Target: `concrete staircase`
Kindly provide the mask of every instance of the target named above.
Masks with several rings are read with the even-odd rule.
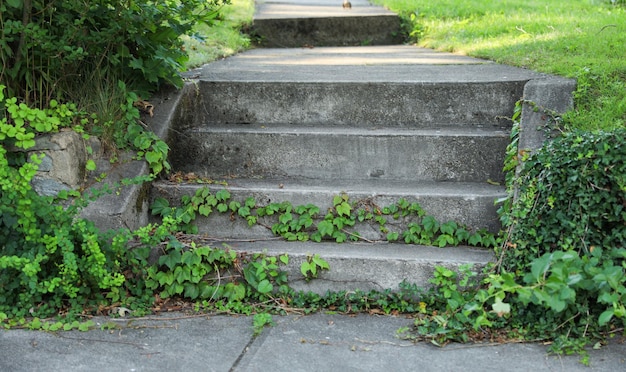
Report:
[[[395,14],[360,1],[352,1],[352,10],[342,9],[341,0],[315,2],[293,0],[258,4],[254,29],[264,45],[291,48],[260,48],[209,64],[189,74],[195,81],[184,90],[168,134],[173,169],[226,182],[234,200],[242,200],[253,195],[259,204],[289,201],[295,206],[313,203],[323,211],[332,205],[333,196],[344,192],[353,200],[364,199],[383,207],[401,198],[418,202],[429,213],[443,221],[454,220],[475,229],[499,230],[494,200],[504,195],[502,167],[513,109],[530,81],[544,81],[548,76],[481,60],[397,44],[400,22]],[[259,225],[250,228],[241,220],[215,215],[197,220],[201,231],[216,242],[226,241],[234,249],[291,254],[292,284],[301,289],[314,291],[395,288],[403,280],[426,286],[435,264],[454,268],[463,263],[483,264],[492,259],[492,252],[471,247],[438,248],[386,243],[376,228],[363,233],[371,243],[289,243],[276,240],[268,229]],[[330,263],[331,270],[312,283],[298,281],[300,261],[317,252]],[[165,197],[175,205],[182,195],[190,195],[203,185],[160,182],[153,184],[152,198]]]

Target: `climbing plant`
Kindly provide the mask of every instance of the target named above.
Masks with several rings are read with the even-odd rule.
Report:
[[[274,202],[261,207],[254,198],[248,197],[242,202],[231,199],[231,194],[226,188],[213,192],[207,187],[200,187],[193,196],[186,195],[182,197],[180,206],[172,206],[165,198],[156,198],[151,207],[152,215],[180,217],[185,222],[184,231],[190,233],[197,233],[197,226],[193,223],[198,216],[207,217],[216,212],[230,215],[233,218],[242,218],[251,226],[258,224],[265,226],[278,236],[282,236],[289,241],[313,241],[332,240],[340,243],[348,241],[370,241],[359,233],[358,225],[374,225],[387,241],[394,242],[400,240],[408,244],[434,245],[441,247],[463,244],[486,247],[494,247],[497,243],[497,237],[483,229],[471,232],[468,228],[453,221],[441,222],[424,211],[419,204],[402,199],[388,206],[379,207],[370,198],[352,201],[347,194],[333,196],[332,205],[324,215],[318,206],[311,204],[295,206],[288,202]]]

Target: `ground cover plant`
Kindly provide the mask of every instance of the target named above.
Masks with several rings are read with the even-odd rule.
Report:
[[[604,0],[549,1],[541,0],[522,1],[512,0],[497,1],[463,0],[423,1],[419,0],[374,0],[379,4],[383,4],[401,15],[410,34],[410,41],[420,46],[483,58],[506,64],[578,79],[578,86],[575,96],[575,109],[564,117],[566,125],[571,128],[591,130],[596,129],[608,130],[626,125],[626,61],[623,57],[622,46],[626,44],[626,9],[623,2]]]

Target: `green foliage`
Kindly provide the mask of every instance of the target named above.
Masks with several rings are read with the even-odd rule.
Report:
[[[11,98],[4,98],[4,87],[0,85],[0,100],[5,110],[0,122],[0,277],[3,289],[0,299],[0,311],[4,318],[14,322],[27,316],[46,317],[63,312],[70,318],[85,311],[93,310],[110,301],[133,301],[146,296],[135,280],[140,274],[136,268],[145,263],[145,250],[126,251],[126,244],[132,237],[129,232],[120,232],[114,236],[103,234],[90,222],[79,217],[79,212],[87,203],[119,186],[89,190],[83,195],[76,191],[59,193],[56,197],[44,197],[37,194],[32,188],[30,183],[36,173],[43,155],[31,155],[28,160],[19,150],[28,150],[35,144],[34,139],[37,134],[57,131],[63,128],[70,128],[82,134],[82,126],[88,119],[72,105],[59,104],[52,99],[49,108],[43,109],[32,108]],[[135,180],[124,180],[119,185],[145,182],[146,178],[141,177]],[[49,326],[43,323],[42,330]],[[37,328],[36,323],[29,326]]]
[[[274,325],[274,323],[272,315],[268,313],[258,313],[253,316],[253,334],[255,337],[261,334],[263,330],[266,326],[270,326]]]
[[[133,91],[152,90],[158,83],[165,82],[180,86],[182,81],[178,74],[187,59],[180,36],[191,33],[196,23],[211,23],[217,16],[217,9],[222,1],[183,0],[149,1],[123,1],[103,0],[95,2],[56,0],[50,1],[31,0],[4,2],[0,4],[0,59],[4,67],[0,72],[0,80],[7,85],[10,95],[45,106],[58,94],[59,85],[67,86],[69,80],[79,84],[88,84],[94,70],[106,71],[130,85]]]
[[[160,291],[160,298],[179,297],[194,300],[216,301],[223,300],[239,302],[245,299],[263,300],[270,298],[276,292],[284,292],[288,290],[287,283],[287,274],[278,266],[288,263],[288,257],[284,255],[278,257],[270,256],[260,253],[249,255],[225,249],[212,248],[208,246],[197,246],[194,242],[184,243],[169,234],[160,245],[163,253],[159,258],[157,264],[149,267],[146,273],[146,287],[153,291]],[[165,231],[175,231],[177,226],[174,220],[167,218],[164,225]],[[165,236],[159,232],[158,236]]]
[[[154,177],[163,171],[169,172],[171,168],[167,160],[167,156],[169,152],[169,146],[154,133],[140,124],[140,115],[139,110],[133,105],[140,98],[134,93],[128,92],[126,96],[126,102],[121,105],[121,110],[124,114],[124,118],[113,125],[118,128],[115,132],[115,136],[118,136],[117,141],[118,147],[122,148],[129,147],[137,152],[137,158],[146,160]],[[120,90],[125,91],[126,87],[122,82],[118,83]]]
[[[435,287],[421,298],[424,304],[412,330],[405,332],[405,336],[417,339],[427,339],[438,345],[484,337],[484,334],[534,340],[552,340],[551,351],[558,353],[580,353],[583,364],[589,361],[584,347],[609,336],[611,330],[624,328],[626,315],[626,250],[623,246],[626,220],[624,130],[619,129],[609,133],[570,132],[554,140],[532,155],[517,148],[517,128],[515,124],[505,166],[510,194],[499,211],[508,234],[503,245],[496,250],[498,257],[497,265],[485,271],[480,275],[462,268],[459,273],[443,268],[436,268],[432,282]]]
[[[25,149],[33,146],[35,133],[55,130],[71,121],[72,113],[67,106],[54,104],[47,110],[31,109],[22,104],[17,105],[14,99],[3,100],[3,86],[0,86],[0,101],[4,101],[7,113],[0,121],[0,203],[0,270],[0,281],[3,285],[3,291],[0,297],[0,312],[14,316],[37,315],[48,315],[61,308],[68,307],[73,311],[80,311],[85,304],[82,299],[93,296],[97,299],[99,291],[119,287],[124,281],[124,277],[113,269],[115,263],[106,254],[105,243],[92,223],[76,217],[79,210],[77,205],[64,209],[57,199],[39,196],[30,185],[42,157],[33,154],[28,162],[7,153],[6,146],[14,146]],[[62,193],[58,198],[67,198],[69,193]]]
[[[250,37],[246,34],[246,30],[252,23],[255,4],[253,0],[233,0],[226,4],[220,8],[220,15],[211,25],[199,24],[194,28],[195,36],[182,36],[185,50],[189,53],[189,59],[185,66],[188,68],[194,68],[218,59],[232,55],[245,49],[250,45]]]
[[[306,260],[301,263],[301,272],[307,281],[317,278],[319,271],[324,270],[329,270],[330,268],[328,262],[321,258],[318,253],[314,255],[307,255]]]
[[[284,237],[287,241],[315,241],[332,240],[339,242],[365,240],[356,229],[361,224],[371,224],[381,231],[389,242],[394,242],[401,239],[407,244],[435,245],[441,247],[465,244],[484,247],[495,247],[499,239],[485,230],[470,232],[467,228],[452,221],[442,223],[425,212],[418,204],[402,199],[391,205],[381,208],[368,199],[351,201],[347,194],[333,196],[333,205],[322,218],[320,214],[320,208],[312,204],[294,206],[288,202],[272,203],[261,207],[254,198],[249,197],[243,202],[232,200],[229,192],[225,188],[213,194],[207,186],[197,190],[193,196],[182,196],[180,207],[171,207],[168,201],[162,198],[156,198],[151,209],[153,215],[180,217],[184,223],[183,230],[189,233],[197,233],[197,228],[193,223],[197,215],[208,216],[214,212],[227,213],[232,218],[244,218],[249,226],[260,224],[264,226],[271,224],[270,230],[276,235]],[[402,226],[407,226],[403,231]]]
[[[626,123],[626,103],[623,96],[626,64],[618,47],[626,42],[626,35],[623,31],[626,26],[625,8],[622,0],[588,1],[569,1],[553,0],[531,1],[506,0],[494,1],[472,0],[444,0],[436,1],[414,0],[375,0],[398,13],[410,30],[410,42],[422,47],[464,54],[515,66],[577,79],[579,84],[575,98],[575,108],[564,117],[566,127],[591,130],[623,127]]]
[[[572,250],[587,255],[596,247],[608,251],[620,248],[626,239],[626,196],[626,165],[623,160],[626,156],[625,130],[621,129],[610,132],[599,132],[595,133],[572,131],[547,144],[537,153],[526,160],[515,182],[518,197],[511,206],[509,218],[504,221],[510,228],[508,243],[502,253],[506,256],[505,269],[515,271],[530,268],[530,261],[554,250]]]

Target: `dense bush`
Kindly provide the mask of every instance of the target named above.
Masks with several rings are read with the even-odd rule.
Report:
[[[8,0],[0,3],[0,82],[7,86],[9,95],[44,106],[52,99],[82,84],[93,84],[92,79],[106,77],[125,82],[131,91],[150,91],[161,83],[181,84],[179,72],[187,58],[179,36],[192,33],[192,26],[198,22],[211,22],[217,15],[217,9],[222,0],[187,0],[135,1],[101,0],[91,1],[69,0]]]
[[[609,132],[569,132],[547,144],[535,154],[526,159],[513,184],[517,197],[503,218],[509,230],[506,243],[499,252],[500,256],[499,276],[493,276],[490,290],[508,292],[507,300],[511,305],[511,323],[514,328],[525,329],[531,336],[555,339],[554,349],[569,348],[578,349],[606,332],[626,326],[626,221],[626,130],[619,129]]]
[[[517,189],[517,197],[504,221],[510,228],[509,245],[505,250],[507,270],[524,271],[532,260],[555,250],[571,250],[587,256],[597,247],[607,251],[623,248],[626,238],[626,130],[620,129],[611,132],[569,132],[547,144],[536,154],[527,159],[513,186]]]

